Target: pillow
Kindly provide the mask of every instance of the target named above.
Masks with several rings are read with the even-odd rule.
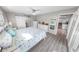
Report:
[[[10,28],[6,31],[13,37],[17,36],[16,35],[16,31],[11,28]]]

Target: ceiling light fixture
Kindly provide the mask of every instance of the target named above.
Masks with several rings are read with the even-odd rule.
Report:
[[[36,13],[32,13],[32,15],[36,15]]]
[[[41,11],[38,9],[30,8],[32,11],[32,15],[36,15],[37,13],[37,12]]]

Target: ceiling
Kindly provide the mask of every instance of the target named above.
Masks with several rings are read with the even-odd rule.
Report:
[[[19,13],[25,14],[28,15],[32,15],[32,11],[31,8],[35,9],[36,10],[40,9],[39,10],[36,14],[37,15],[48,13],[53,12],[64,10],[71,9],[71,8],[75,8],[77,6],[2,6],[3,9],[8,12]]]

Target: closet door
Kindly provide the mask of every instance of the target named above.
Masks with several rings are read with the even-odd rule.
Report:
[[[79,21],[75,31],[72,39],[71,46],[72,51],[77,52],[79,49]]]
[[[78,17],[77,12],[75,12],[71,19],[69,24],[67,36],[68,42],[69,44],[72,34],[73,33],[76,22],[76,21]]]
[[[73,18],[74,20],[75,15],[72,15],[71,19],[70,20],[68,26],[67,35],[66,39],[67,38],[68,40],[70,32],[72,23],[73,23]]]
[[[77,50],[79,47],[78,48],[79,44],[79,14],[78,16],[79,11],[76,11],[78,12],[74,14],[75,16],[73,19],[73,20],[69,34],[68,38],[69,40],[68,44],[69,48],[69,51],[77,51]]]

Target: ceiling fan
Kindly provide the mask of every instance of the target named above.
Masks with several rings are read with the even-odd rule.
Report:
[[[32,15],[36,15],[37,13],[37,12],[41,11],[38,9],[30,8],[32,11]]]

